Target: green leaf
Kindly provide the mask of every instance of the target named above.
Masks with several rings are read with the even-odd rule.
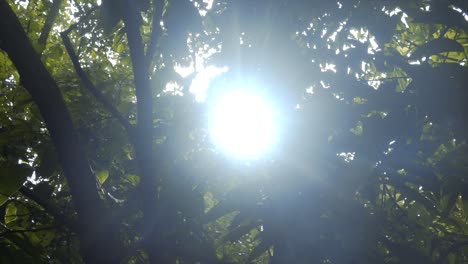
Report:
[[[7,206],[5,215],[4,220],[7,225],[12,222],[16,220],[17,218],[17,209],[14,203],[12,202],[10,202]]]
[[[454,207],[456,203],[457,199],[459,195],[458,192],[454,192],[442,198],[442,199],[444,202],[442,210],[442,215],[444,216],[448,216],[450,212]]]
[[[4,204],[10,196],[16,192],[22,185],[26,181],[27,177],[31,175],[31,168],[27,166],[23,165],[0,164],[0,206]]]
[[[29,234],[29,237],[32,245],[37,246],[44,248],[48,246],[51,243],[55,236],[56,232],[56,231],[52,229],[50,230],[39,231]]]
[[[102,184],[106,181],[109,176],[109,171],[107,170],[103,170],[99,172],[98,172],[96,176],[97,176],[98,179],[100,184]]]
[[[456,264],[456,255],[454,254],[449,254],[448,257],[448,263],[451,264]]]
[[[120,46],[122,42],[122,37],[123,39],[124,34],[123,30],[119,30],[119,31],[115,33],[113,40],[112,48],[115,50],[119,49],[118,48],[118,46]]]
[[[16,247],[20,248],[20,249],[23,254],[21,255],[28,255],[32,257],[35,261],[29,263],[46,263],[42,255],[43,251],[33,245],[30,240],[26,238],[23,234],[14,233],[10,233],[5,236],[6,239],[12,242],[15,246]],[[16,263],[16,258],[15,261]]]
[[[228,229],[230,231],[231,231],[241,226],[243,222],[244,223],[248,221],[245,220],[249,219],[249,215],[243,211],[240,211],[234,218],[231,223]]]
[[[125,45],[121,43],[118,45],[117,44],[116,51],[118,53],[122,53],[123,49],[124,51]]]
[[[258,222],[251,222],[251,223],[244,225],[234,229],[234,230],[227,234],[223,239],[223,241],[228,241],[233,242],[238,240],[243,236],[247,234],[253,229],[260,225]]]
[[[259,245],[258,245],[253,249],[248,258],[249,262],[250,262],[257,258],[261,255],[272,246],[271,241],[266,240],[262,240]]]
[[[382,241],[388,249],[389,251],[395,255],[400,259],[400,263],[404,264],[417,263],[433,263],[430,258],[430,257],[425,254],[424,253],[424,252],[411,246],[412,245],[400,243],[396,243],[387,239]]]
[[[232,203],[231,202],[226,200],[222,200],[210,210],[207,212],[203,218],[203,222],[207,223],[217,219],[229,213],[239,210],[237,205]]]
[[[468,191],[464,190],[462,193],[462,201],[463,211],[465,216],[468,217]]]
[[[355,127],[350,129],[351,132],[357,136],[361,136],[363,133],[364,128],[363,127],[363,123],[360,121],[359,120]]]
[[[128,183],[132,186],[137,186],[140,182],[140,177],[134,174],[129,174],[124,178],[124,182]]]

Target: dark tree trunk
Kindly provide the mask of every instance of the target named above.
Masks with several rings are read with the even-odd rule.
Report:
[[[69,112],[58,87],[55,81],[42,63],[15,14],[5,0],[0,0],[0,48],[6,52],[14,64],[21,78],[22,83],[30,94],[40,110],[51,136],[71,192],[74,206],[78,215],[78,226],[76,231],[80,240],[81,251],[84,259],[87,263],[118,263],[120,258],[120,244],[118,238],[118,232],[107,216],[104,204],[97,191],[95,176],[89,168],[84,150],[81,146]]]
[[[137,100],[137,115],[138,121],[136,130],[134,143],[136,156],[141,182],[139,187],[140,191],[140,196],[143,206],[144,220],[143,247],[147,252],[151,263],[174,263],[162,257],[164,254],[161,239],[161,230],[159,230],[158,218],[157,194],[158,177],[157,172],[157,157],[155,158],[152,146],[153,142],[153,100],[150,85],[148,63],[147,65],[144,50],[144,46],[140,31],[141,19],[137,6],[131,0],[124,0],[123,3],[125,12],[123,17],[132,61],[135,89]]]

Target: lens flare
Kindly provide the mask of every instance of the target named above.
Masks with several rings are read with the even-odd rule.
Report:
[[[221,150],[234,157],[240,159],[256,159],[272,148],[276,140],[276,133],[277,129],[274,109],[270,102],[252,92],[246,91],[233,91],[220,96],[212,109],[210,134],[214,142]]]

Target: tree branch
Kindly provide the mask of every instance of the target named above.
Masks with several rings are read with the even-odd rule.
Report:
[[[19,229],[21,230],[15,229],[10,229],[2,233],[0,233],[0,237],[3,237],[10,234],[18,233],[22,234],[23,233],[38,232],[47,230],[56,229],[60,227],[60,225],[57,225],[53,226],[48,226],[31,229]]]
[[[79,19],[76,23],[71,25],[68,29],[62,32],[63,33],[67,34],[73,30],[75,30],[78,26],[79,25],[85,21],[91,16],[93,12],[99,8],[99,6],[93,6],[86,14]]]
[[[147,145],[152,144],[153,118],[153,103],[152,94],[149,81],[149,71],[145,66],[145,60],[143,40],[140,32],[141,18],[139,11],[135,5],[131,0],[126,0],[125,3],[124,21],[131,57],[137,101],[137,142],[135,146],[137,159],[140,166],[142,181],[142,185],[145,185],[145,180],[150,186],[153,181],[152,173],[154,173],[153,166],[154,161],[152,157],[152,148]],[[151,187],[146,185],[146,188]]]
[[[79,226],[77,233],[80,240],[80,249],[86,262],[91,263],[118,263],[120,258],[120,250],[123,246],[120,242],[116,226],[98,192],[96,187],[95,176],[89,167],[85,151],[80,141],[70,113],[59,88],[56,82],[46,68],[31,43],[20,22],[6,0],[0,0],[0,47],[6,52],[19,73],[22,83],[31,96],[38,107],[52,139],[72,196],[73,204],[77,212],[77,222]],[[102,252],[111,252],[117,254],[102,254]],[[91,218],[94,224],[88,223]]]
[[[134,128],[129,122],[114,106],[94,85],[89,78],[80,65],[78,57],[75,52],[69,39],[67,34],[68,30],[61,33],[61,34],[65,47],[70,57],[76,72],[79,77],[86,87],[93,95],[120,123],[126,130],[132,136]]]
[[[141,194],[142,210],[144,215],[146,226],[143,233],[143,241],[144,247],[148,252],[149,258],[151,263],[164,263],[158,254],[162,254],[162,252],[154,252],[154,248],[158,243],[159,238],[156,234],[160,231],[157,225],[157,207],[156,203],[158,178],[157,173],[158,160],[154,158],[153,147],[153,102],[152,93],[149,80],[149,71],[144,51],[144,47],[142,37],[140,31],[142,20],[140,12],[131,0],[124,0],[124,23],[132,62],[137,102],[137,124],[135,146],[136,159],[138,167],[138,171],[141,181],[138,187]]]
[[[63,0],[54,0],[54,1],[51,8],[41,32],[38,42],[41,46],[45,47],[47,40],[55,20],[59,12]]]
[[[48,230],[55,229],[56,229],[61,226],[60,225],[56,225],[54,226],[50,226],[38,228],[33,229],[15,230],[8,229],[7,231],[0,233],[0,237],[7,236],[5,235],[16,233],[23,233],[36,232]]]
[[[160,23],[161,20],[164,7],[164,0],[155,0],[153,6],[152,27],[151,37],[149,43],[148,48],[146,53],[146,57],[145,68],[149,68],[155,52],[159,36],[161,33],[162,29]]]
[[[466,241],[461,241],[452,245],[445,250],[443,250],[440,254],[439,259],[437,263],[440,264],[445,263],[447,256],[451,253],[455,251],[457,251],[463,248],[464,247],[468,246],[468,240],[464,240]]]
[[[48,213],[59,223],[67,226],[71,229],[75,231],[77,231],[79,227],[75,220],[68,218],[57,209],[57,208],[50,206],[50,204],[42,199],[32,191],[23,185],[19,190],[21,194],[22,194],[39,205],[40,206]]]

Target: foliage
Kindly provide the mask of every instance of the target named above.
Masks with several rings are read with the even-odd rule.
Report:
[[[467,101],[468,5],[463,0],[335,1],[269,0],[252,1],[112,0],[78,0],[74,1],[10,0],[8,2],[61,93],[72,120],[83,154],[73,156],[89,165],[85,167],[95,178],[79,178],[93,188],[78,189],[69,174],[50,122],[21,73],[21,68],[6,47],[9,37],[0,34],[0,159],[0,262],[51,263],[113,262],[134,263],[468,263],[468,197]],[[281,142],[274,154],[247,164],[229,159],[217,150],[208,139],[207,106],[223,84],[235,82],[239,78],[261,82],[281,113],[283,130]],[[206,102],[197,102],[190,88],[209,66],[228,67],[229,71],[211,80]],[[105,209],[93,215],[84,214],[78,202],[95,194]],[[93,233],[97,228],[111,232],[121,245],[95,243],[93,252],[85,246],[99,237]],[[51,20],[53,24],[50,34],[43,30]],[[0,11],[7,8],[6,0],[0,0]],[[40,40],[42,34],[49,34],[45,45]],[[0,16],[0,28],[8,19]],[[181,74],[182,68],[191,70],[189,74]],[[53,18],[54,6],[60,10]]]

